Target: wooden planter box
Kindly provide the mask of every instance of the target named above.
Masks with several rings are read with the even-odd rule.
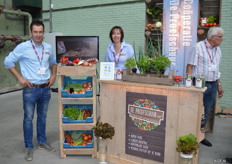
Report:
[[[172,75],[165,76],[161,77],[159,75],[153,74],[137,74],[131,73],[131,69],[129,68],[125,69],[127,70],[123,70],[123,81],[137,82],[144,83],[154,84],[163,85],[169,85],[169,86],[173,85]]]

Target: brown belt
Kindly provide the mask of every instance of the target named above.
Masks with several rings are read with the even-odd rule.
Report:
[[[43,84],[39,84],[41,85],[33,84],[32,87],[40,88],[43,88],[49,85],[45,84],[47,83]]]

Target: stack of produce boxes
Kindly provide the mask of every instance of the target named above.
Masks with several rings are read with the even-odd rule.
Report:
[[[77,124],[89,123],[93,123],[93,104],[63,104],[63,109],[62,120],[63,124],[75,124],[79,125]],[[64,79],[64,85],[61,91],[61,96],[64,98],[84,98],[93,97],[92,79],[93,78],[88,76],[86,79],[73,79],[69,76],[65,76]],[[65,148],[93,148],[94,146],[93,132],[90,128],[90,130],[82,130],[64,131],[64,135],[63,146]]]

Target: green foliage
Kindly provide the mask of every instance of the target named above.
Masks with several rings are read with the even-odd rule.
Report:
[[[151,58],[155,56],[155,54],[157,51],[156,47],[155,49],[154,40],[150,37],[149,36],[146,40],[145,51],[145,55],[151,57]]]
[[[167,57],[163,55],[159,55],[159,56],[152,59],[151,64],[159,74],[161,71],[161,70],[165,70],[166,68],[166,67],[170,66],[171,62],[168,57]]]
[[[139,58],[137,62],[137,65],[140,70],[140,71],[144,72],[144,73],[150,69],[151,65],[151,61],[150,61],[148,56],[143,56]]]
[[[156,21],[162,21],[162,15],[163,11],[162,8],[160,8],[154,5],[150,5],[152,6],[149,6],[147,10],[146,10],[148,15],[149,15],[151,20]]]
[[[134,58],[132,57],[131,57],[127,59],[124,63],[125,66],[131,68],[137,67],[136,66],[136,62]]]
[[[199,147],[199,145],[197,141],[195,136],[192,134],[187,134],[189,135],[185,135],[181,136],[176,140],[177,146],[176,150],[179,152],[181,152],[185,154],[196,154]]]
[[[208,19],[208,23],[215,23],[217,19],[216,16],[210,16],[206,19]]]
[[[114,127],[113,127],[108,123],[99,122],[91,129],[94,130],[95,136],[101,138],[101,139],[105,139],[109,138],[112,139],[113,135],[114,137],[115,131]]]
[[[153,65],[152,64],[152,60],[158,56],[163,56],[159,54],[163,53],[161,51],[161,40],[159,36],[158,35],[158,40],[153,40],[152,37],[147,37],[146,40],[145,49],[141,46],[138,47],[139,50],[137,55],[135,51],[135,57],[138,56],[138,59],[136,63],[140,71],[141,72],[145,73],[150,71],[150,69]],[[135,46],[134,45],[134,50],[135,50]],[[154,44],[157,43],[157,45]],[[171,64],[170,62],[169,66]]]
[[[79,115],[79,109],[75,107],[68,107],[66,108],[65,108],[64,112],[64,116],[69,118],[71,120],[77,120],[77,119]]]

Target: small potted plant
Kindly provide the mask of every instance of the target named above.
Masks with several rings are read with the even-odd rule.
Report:
[[[115,131],[115,130],[113,126],[112,126],[108,123],[98,122],[92,129],[94,132],[95,136],[99,138],[100,139],[99,146],[99,156],[100,164],[105,164],[107,163],[106,160],[107,147],[107,143],[108,139],[112,139],[113,135],[114,137]]]
[[[112,139],[113,135],[114,137],[115,131],[115,130],[113,126],[112,126],[108,123],[98,122],[92,129],[94,130],[95,136],[100,138],[101,139],[108,139],[108,138]]]
[[[177,146],[176,150],[179,152],[180,152],[180,156],[183,158],[193,159],[193,155],[197,154],[198,148],[199,148],[199,144],[196,139],[196,137],[192,134],[189,134],[181,136],[176,140]]]
[[[132,57],[128,58],[126,61],[125,59],[124,65],[129,68],[131,68],[133,73],[136,73],[137,70],[136,65],[136,60]]]
[[[151,65],[151,61],[149,57],[147,56],[143,56],[139,58],[137,62],[137,65],[140,70],[140,72],[147,73],[150,69]]]
[[[163,55],[159,55],[158,57],[154,57],[151,62],[151,64],[155,69],[155,70],[160,76],[163,75],[166,69],[166,67],[170,66],[171,62],[168,58],[169,57],[167,57]]]

